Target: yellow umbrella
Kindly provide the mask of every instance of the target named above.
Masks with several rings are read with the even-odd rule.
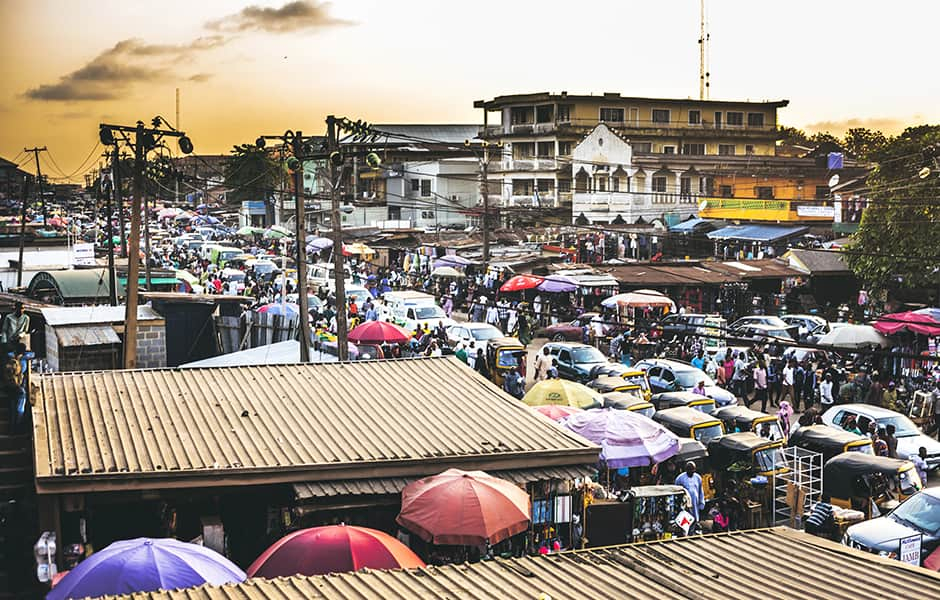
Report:
[[[374,250],[368,246],[362,243],[353,243],[355,244],[345,245],[344,248],[344,252],[351,255],[360,255],[365,256],[374,254]]]
[[[560,379],[548,379],[536,383],[523,397],[523,402],[530,406],[559,405],[570,406],[585,409],[603,407],[603,400],[595,390],[576,382]]]

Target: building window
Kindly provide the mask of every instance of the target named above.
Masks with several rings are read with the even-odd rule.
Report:
[[[414,192],[418,192],[420,189],[421,182],[417,179],[412,179],[411,181],[410,179],[411,185],[411,191]]]
[[[604,176],[600,176],[596,178],[596,187],[597,191],[601,192],[605,192],[606,188],[607,178]]]
[[[652,142],[635,142],[631,144],[634,152],[639,153],[652,153]]]
[[[653,176],[652,181],[652,191],[658,193],[666,193],[667,189],[667,178],[664,176]]]
[[[681,198],[686,199],[690,199],[691,195],[691,177],[680,177],[680,194]]]
[[[663,154],[675,154],[676,148],[675,146],[670,145],[666,145],[664,146],[663,147]]]
[[[728,126],[743,126],[743,112],[727,112],[726,117]]]
[[[746,155],[753,155],[754,153],[754,146],[749,144],[745,146],[745,151]]]
[[[771,186],[756,186],[756,195],[758,199],[770,200],[774,198],[773,187]]]
[[[588,189],[588,179],[587,174],[583,172],[578,173],[575,179],[575,189],[576,193],[587,193]]]
[[[705,143],[687,143],[682,145],[682,153],[688,155],[705,155]]]
[[[764,127],[764,113],[748,113],[747,121],[748,127],[755,127],[760,128]]]
[[[420,181],[420,188],[421,188],[420,192],[422,197],[427,197],[431,196],[431,179],[424,179]]]
[[[670,123],[670,111],[667,109],[652,109],[652,123]]]
[[[557,122],[570,122],[571,105],[567,104],[561,104],[557,106]]]
[[[565,179],[558,179],[558,193],[571,193],[571,180]]]
[[[538,179],[537,182],[538,191],[541,193],[551,193],[553,189],[554,185],[554,181],[551,179]]]
[[[516,107],[511,109],[510,113],[512,125],[523,124],[530,124],[533,122],[534,112],[532,107]]]
[[[701,124],[701,112],[698,110],[690,110],[688,113],[688,123],[691,125],[697,125]]]
[[[620,108],[601,108],[599,121],[603,122],[623,123],[624,119],[624,109]]]
[[[534,188],[532,180],[522,180],[514,179],[512,182],[512,194],[515,196],[529,196],[533,194],[533,190]]]
[[[537,157],[542,158],[549,158],[554,157],[555,146],[555,142],[537,142]]]
[[[825,186],[815,186],[815,199],[819,200],[828,199],[830,192],[830,187],[823,185]]]
[[[554,112],[554,106],[550,104],[548,105],[541,105],[536,107],[536,123],[549,123],[553,122]]]
[[[612,177],[611,180],[611,191],[614,192],[620,192],[620,178],[618,177]]]
[[[513,145],[513,159],[524,159],[533,158],[535,151],[535,142],[519,142],[514,144]]]
[[[731,156],[735,155],[735,144],[719,144],[718,149],[718,156]]]
[[[570,156],[572,148],[572,142],[568,141],[558,141],[558,155],[563,156]]]
[[[721,197],[726,198],[734,198],[733,187],[730,185],[720,185],[719,188]]]

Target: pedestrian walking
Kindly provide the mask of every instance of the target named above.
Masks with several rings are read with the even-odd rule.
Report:
[[[763,359],[759,359],[753,371],[753,375],[755,391],[754,400],[761,402],[761,411],[767,413],[768,394],[767,385],[767,369],[764,363]]]

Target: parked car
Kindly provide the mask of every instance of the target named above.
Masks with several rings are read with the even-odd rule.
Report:
[[[663,336],[669,338],[676,335],[683,336],[698,333],[700,329],[704,327],[707,319],[710,315],[697,313],[686,313],[684,314],[672,313],[663,318],[659,325]]]
[[[821,317],[813,315],[798,314],[796,315],[784,315],[779,318],[788,325],[798,327],[798,338],[803,339],[810,335],[821,336],[829,331],[829,325],[827,321]]]
[[[843,428],[849,416],[854,416],[861,432],[866,433],[869,424],[873,421],[877,422],[879,429],[891,424],[895,426],[895,435],[898,441],[897,453],[899,458],[906,459],[918,453],[920,447],[924,447],[927,451],[927,463],[929,468],[934,469],[940,466],[940,442],[923,434],[911,420],[903,414],[880,407],[866,404],[845,404],[833,406],[825,412],[821,417],[824,424]]]
[[[547,338],[555,342],[570,341],[580,342],[583,338],[583,326],[590,326],[592,319],[596,318],[600,318],[600,314],[595,312],[590,312],[580,315],[572,321],[548,326],[536,330],[535,337],[542,337]],[[605,325],[605,331],[609,329],[609,325]]]
[[[886,515],[853,525],[847,529],[842,541],[845,545],[885,557],[895,559],[899,558],[900,540],[913,536],[921,536],[921,561],[940,545],[940,487],[931,487],[923,490],[913,495],[892,510]]]
[[[730,324],[729,329],[734,330],[747,325],[767,325],[775,328],[786,329],[789,325],[779,317],[771,315],[751,315],[739,318]]]
[[[776,340],[780,341],[791,342],[796,341],[796,338],[792,336],[790,328],[779,328],[772,325],[762,324],[746,324],[732,329],[730,336],[740,338],[747,338],[761,342],[772,342]]]
[[[681,391],[691,391],[699,381],[704,381],[706,395],[714,400],[719,407],[731,405],[736,403],[736,398],[732,393],[717,386],[713,380],[703,371],[685,362],[663,359],[645,359],[638,362],[636,366],[645,371],[649,380],[653,393],[657,393]]]
[[[595,347],[580,343],[553,342],[545,345],[550,355],[557,359],[559,377],[583,383],[590,381],[597,367],[608,363],[607,358]]]
[[[493,325],[482,323],[467,322],[454,325],[446,329],[448,341],[452,347],[461,341],[468,343],[472,340],[476,343],[476,347],[485,349],[487,340],[504,337],[503,332]]]

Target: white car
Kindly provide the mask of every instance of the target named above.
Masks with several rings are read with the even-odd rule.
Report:
[[[480,348],[484,348],[490,339],[505,337],[505,334],[498,328],[490,324],[473,322],[454,324],[446,330],[447,334],[448,342],[453,346],[462,341],[468,344],[471,340],[476,342],[476,347]]]
[[[927,450],[927,463],[929,468],[933,469],[940,466],[940,442],[923,434],[911,420],[903,414],[880,407],[866,404],[844,404],[834,406],[827,410],[821,417],[823,422],[827,425],[842,428],[850,415],[855,417],[859,430],[865,433],[872,421],[877,422],[879,429],[891,424],[895,426],[895,434],[898,442],[897,453],[899,458],[906,459],[911,456],[918,454],[920,446]]]

